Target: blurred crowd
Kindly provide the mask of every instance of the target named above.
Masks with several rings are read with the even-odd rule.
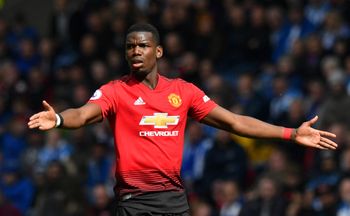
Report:
[[[128,74],[128,68],[124,59],[124,39],[127,28],[135,22],[150,22],[159,29],[165,54],[159,61],[159,73],[172,78],[178,77],[194,83],[205,91],[217,103],[236,113],[252,116],[271,123],[288,127],[296,127],[318,114],[319,120],[314,127],[335,133],[339,148],[335,151],[323,151],[301,147],[289,142],[250,139],[230,134],[190,121],[187,126],[182,172],[182,176],[188,193],[192,216],[313,216],[350,216],[350,88],[350,0],[258,0],[84,0],[80,1],[54,0],[51,16],[47,23],[50,32],[41,35],[36,27],[28,24],[26,15],[18,11],[10,20],[0,15],[0,215],[47,216],[113,215],[114,202],[114,146],[111,132],[105,122],[73,131],[63,130],[40,131],[27,129],[28,116],[41,110],[44,99],[54,106],[56,111],[83,105],[97,88],[110,80]]]

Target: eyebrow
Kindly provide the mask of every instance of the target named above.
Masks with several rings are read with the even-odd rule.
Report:
[[[135,42],[137,43],[149,43],[152,41],[150,40],[142,40],[140,41]],[[128,44],[133,43],[134,43],[134,40],[130,41],[132,40],[127,40],[126,43],[130,43]]]
[[[154,41],[156,44],[156,41],[154,37],[152,36],[149,38],[143,37],[141,40],[137,40],[141,43],[145,43],[149,42],[150,43]],[[131,43],[131,39],[133,41],[136,39],[134,38],[127,37],[126,39],[126,43]]]

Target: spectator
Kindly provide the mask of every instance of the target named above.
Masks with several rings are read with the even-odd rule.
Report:
[[[304,106],[305,108],[304,101],[304,100],[300,98],[296,99],[294,99],[291,103],[289,108],[287,112],[279,121],[280,122],[283,124],[288,125],[288,127],[293,127],[293,125],[297,125],[307,120],[305,111]]]
[[[38,49],[38,53],[40,57],[40,63],[39,67],[43,72],[46,76],[51,75],[54,65],[55,62],[54,62],[57,56],[57,47],[54,43],[56,42],[52,39],[47,37],[41,39],[39,45]]]
[[[289,82],[288,89],[291,91],[300,91],[300,90],[302,86],[302,82],[301,75],[299,71],[296,71],[292,57],[289,55],[285,55],[281,57],[276,64],[277,66],[276,71],[278,76],[279,75],[284,76],[287,80],[288,78],[288,84]]]
[[[241,210],[242,206],[242,202],[241,200],[239,187],[236,182],[232,181],[225,181],[223,184],[223,190],[222,188],[223,195],[222,206],[220,210],[220,216],[238,216]]]
[[[213,74],[208,77],[207,78],[203,84],[205,89],[207,89],[208,93],[213,100],[218,103],[224,104],[224,106],[228,107],[232,106],[233,102],[233,97],[234,97],[232,93],[233,91],[227,79],[225,79],[221,76],[218,74]]]
[[[164,54],[167,59],[169,60],[171,65],[175,65],[178,63],[179,63],[182,53],[183,55],[184,50],[184,46],[183,41],[180,34],[179,34],[175,32],[171,32],[164,36],[164,47],[166,51]]]
[[[181,169],[182,177],[184,181],[188,191],[190,192],[200,191],[202,187],[198,187],[198,183],[202,180],[203,176],[203,172],[205,159],[207,151],[211,149],[213,144],[211,139],[205,136],[203,129],[203,126],[194,122],[189,123],[187,137],[184,146],[183,160]]]
[[[88,71],[91,66],[91,63],[95,60],[102,58],[101,54],[99,51],[98,42],[96,38],[93,34],[89,34],[90,33],[83,35],[83,36],[80,42],[79,57],[77,61],[80,65],[83,65],[85,70]],[[87,78],[90,79],[89,75]]]
[[[18,162],[12,161],[7,160],[5,164],[3,164],[1,168],[0,191],[2,191],[5,198],[13,204],[15,208],[19,210],[22,216],[28,213],[31,207],[34,200],[35,189],[31,181],[27,178],[21,176],[19,164]]]
[[[335,186],[329,185],[325,184],[327,185],[319,185],[315,192],[314,205],[314,214],[321,215],[335,215],[337,206],[336,208],[337,201],[336,190]]]
[[[3,92],[7,92],[8,96],[10,97],[14,94],[16,93],[16,83],[17,85],[20,79],[20,74],[17,67],[16,66],[12,60],[4,60],[0,66],[0,78],[1,76],[0,83],[0,87]]]
[[[82,195],[81,188],[77,179],[68,176],[64,167],[60,162],[52,161],[48,166],[45,172],[44,181],[42,185],[40,185],[35,205],[34,211],[36,215],[49,215],[53,216],[72,215],[80,215],[84,212],[84,207],[82,201]]]
[[[0,191],[0,215],[2,215],[21,216],[21,215],[20,211],[5,199],[4,194],[3,196],[1,189]]]
[[[347,55],[344,60],[344,68],[346,76],[346,84],[347,94],[350,95],[350,55]]]
[[[126,29],[128,24],[127,24],[125,19],[124,19],[120,16],[116,16],[112,21],[111,26],[111,30],[113,35],[112,40],[113,47],[115,47],[120,53],[123,49],[123,44],[124,40],[123,36],[125,35],[127,29]]]
[[[72,10],[70,2],[66,0],[55,0],[54,3],[54,8],[52,14],[50,18],[50,37],[55,39],[55,40],[59,45],[61,47],[68,47],[65,49],[71,48],[72,44],[71,31],[71,25]]]
[[[38,40],[38,33],[36,28],[29,26],[26,22],[26,18],[24,13],[19,12],[15,14],[13,24],[9,30],[8,34],[6,36],[6,42],[8,45],[12,54],[19,54],[20,50],[20,41],[24,39],[31,41],[32,41],[35,45]]]
[[[320,116],[322,116],[319,123],[321,128],[324,128],[335,122],[341,122],[346,124],[350,123],[349,115],[347,115],[345,110],[349,110],[350,106],[350,99],[346,93],[345,86],[345,76],[343,72],[339,70],[330,70],[326,76],[329,87],[329,95],[320,109]],[[332,115],[325,115],[325,113],[332,113]]]
[[[6,124],[9,120],[11,115],[10,114],[7,108],[8,102],[8,97],[0,97],[0,140],[5,130],[5,122]]]
[[[113,162],[111,157],[108,153],[106,144],[100,143],[95,143],[91,149],[92,153],[91,154],[92,158],[88,160],[87,169],[88,170],[87,175],[87,182],[88,192],[93,192],[95,186],[100,185],[107,185],[107,184],[109,180]]]
[[[97,87],[103,85],[101,84],[108,82],[106,81],[110,79],[110,72],[112,72],[113,71],[109,71],[106,64],[102,61],[94,61],[91,66],[90,70],[89,70],[91,74],[92,80],[91,86],[94,86],[94,88],[99,88]]]
[[[266,19],[266,11],[264,7],[258,5],[254,5],[251,10],[250,13],[249,25],[250,25],[248,38],[247,43],[248,48],[247,59],[250,63],[255,64],[259,66],[263,63],[270,62],[271,58],[270,54],[271,52],[270,35],[270,31],[267,24]]]
[[[350,172],[350,148],[348,147],[344,149],[341,155],[340,162],[339,166],[342,173],[346,173]]]
[[[301,97],[302,96],[300,90],[298,89],[289,88],[289,84],[291,84],[287,81],[287,77],[282,75],[277,75],[274,77],[273,86],[274,96],[272,99],[270,106],[270,113],[271,121],[278,124],[282,124],[279,122],[280,118],[287,112],[290,106],[293,101],[294,100]]]
[[[44,146],[41,148],[38,154],[38,168],[45,170],[48,168],[49,164],[55,161],[59,161],[62,163],[67,163],[67,165],[70,161],[73,150],[72,146],[66,140],[62,138],[60,133],[58,132],[60,131],[50,131],[47,135],[46,137]]]
[[[110,216],[114,215],[114,203],[112,199],[108,194],[106,189],[104,185],[95,185],[93,188],[93,202],[91,207],[88,211],[87,215],[90,216]]]
[[[252,74],[246,73],[242,74],[241,74],[236,82],[236,89],[237,95],[235,97],[236,103],[238,103],[242,108],[242,114],[252,116],[259,119],[264,120],[268,119],[268,104],[267,102],[254,87],[255,79]]]
[[[87,14],[86,21],[87,19],[87,34],[91,35],[95,38],[96,42],[96,52],[99,56],[103,57],[112,43],[112,33],[109,25],[106,25],[102,15],[103,10],[102,9],[100,10],[92,11],[91,13]]]
[[[198,54],[200,59],[207,58],[209,58],[213,60],[218,60],[219,55],[221,52],[221,45],[219,42],[220,33],[214,24],[215,21],[213,16],[209,13],[200,13],[196,18],[196,24],[197,28],[193,30],[195,31],[193,36],[194,40],[190,45],[195,53]],[[203,44],[204,44],[208,45],[204,47]]]
[[[328,11],[330,10],[331,6],[329,2],[324,0],[312,0],[310,1],[309,1],[305,8],[305,15],[306,17],[314,26],[319,27],[322,25]]]
[[[307,82],[307,89],[306,98],[304,99],[305,107],[305,115],[307,119],[311,118],[319,113],[320,109],[322,106],[324,102],[326,95],[325,83],[321,81],[323,80],[318,79],[314,79]]]
[[[286,202],[283,198],[280,193],[280,187],[279,182],[275,180],[273,176],[264,176],[259,179],[257,190],[257,196],[253,199],[248,201],[243,204],[240,216],[262,215],[266,215],[275,216],[285,215],[286,210],[287,206]]]
[[[302,72],[305,72],[308,79],[319,79],[321,74],[320,73],[321,68],[320,67],[320,63],[325,53],[324,54],[324,49],[322,47],[321,37],[317,34],[311,34],[310,36],[305,39],[306,52],[305,57],[305,70]]]
[[[267,18],[267,24],[269,28],[270,33],[269,36],[269,41],[272,47],[271,48],[271,49],[277,47],[277,45],[279,42],[282,32],[282,30],[284,22],[284,18],[283,13],[284,13],[283,9],[277,6],[272,6],[267,9],[266,20]],[[270,52],[270,58],[272,59],[273,57],[272,52]]]
[[[225,44],[227,44],[224,51],[224,55],[225,63],[226,67],[231,69],[235,66],[238,71],[237,73],[241,72],[239,67],[244,67],[247,62],[247,56],[248,50],[247,41],[249,34],[248,28],[244,11],[243,7],[239,5],[231,4],[227,10],[228,22],[226,28],[225,26],[226,32]]]
[[[31,103],[28,104],[31,109],[34,110],[38,109],[40,107],[38,107],[33,103],[37,102],[40,102],[43,97],[45,97],[49,96],[49,93],[45,91],[49,88],[45,85],[48,83],[48,74],[47,74],[38,67],[34,67],[29,71],[27,79],[27,89],[28,89],[25,94],[30,98]]]
[[[87,86],[88,85],[82,84],[77,84],[74,88],[72,94],[72,99],[71,97],[72,103],[76,106],[80,106],[78,105],[84,104],[84,102],[88,99],[91,94]]]
[[[329,188],[329,187],[334,187],[339,179],[340,175],[341,174],[337,172],[337,165],[334,154],[330,152],[325,152],[318,154],[315,160],[319,162],[316,164],[317,170],[312,176],[310,172],[309,175],[313,177],[311,177],[306,186],[307,190],[312,192],[315,195],[318,189],[320,189],[320,191],[318,191],[322,193],[323,189],[328,190],[326,191],[333,190]],[[324,187],[322,186],[327,186],[328,188],[322,188]]]
[[[290,155],[286,154],[290,152],[280,149],[274,149],[266,163],[266,166],[264,171],[263,174],[265,173],[275,177],[276,180],[283,186],[287,186],[288,182],[291,179],[288,179],[293,171],[293,170],[297,169],[296,166],[297,162],[293,163],[289,162],[288,157]]]
[[[304,16],[302,8],[299,6],[291,6],[288,11],[288,21],[284,24],[278,37],[277,42],[274,48],[273,55],[273,60],[278,61],[280,57],[284,55],[289,53],[294,42],[298,39],[307,37],[311,33],[315,31],[315,28]]]
[[[214,212],[212,207],[206,202],[204,201],[199,200],[191,203],[191,215],[194,216],[209,216],[213,215]]]
[[[28,146],[24,152],[21,158],[21,162],[23,167],[23,173],[29,177],[33,177],[39,173],[44,171],[38,167],[38,155],[40,151],[40,150],[44,144],[44,135],[39,133],[30,133],[26,135],[26,139],[28,140]]]
[[[4,162],[9,161],[13,161],[18,164],[23,153],[27,146],[27,142],[25,138],[25,134],[26,130],[24,121],[25,121],[22,117],[18,116],[15,117],[17,118],[12,119],[12,122],[10,122],[6,131],[1,138],[2,138],[0,144],[0,148]]]
[[[0,37],[2,40],[5,39],[8,32],[8,27],[9,27],[7,22],[5,18],[2,16],[0,16]]]
[[[194,53],[190,52],[186,52],[181,56],[178,63],[179,67],[179,77],[187,81],[192,82],[197,85],[199,85],[198,81],[199,79],[198,64],[199,64],[197,55]]]
[[[340,203],[340,204],[338,207],[336,215],[339,216],[345,216],[350,214],[350,177],[346,175],[342,178],[341,179],[339,185]]]
[[[343,38],[349,38],[350,34],[350,30],[348,26],[343,21],[341,16],[338,11],[334,10],[332,10],[327,14],[324,25],[323,31],[321,32],[322,38],[322,42],[323,46],[326,50],[330,50],[334,43],[335,43],[336,39]]]
[[[243,185],[245,177],[247,170],[247,159],[246,154],[241,146],[234,142],[231,138],[229,133],[221,131],[217,131],[215,136],[214,143],[213,147],[207,152],[205,159],[204,173],[203,174],[205,177],[204,181],[204,185],[212,185],[215,180],[223,180],[232,179],[237,181],[239,185]]]
[[[112,49],[107,53],[106,62],[106,63],[108,67],[108,74],[110,74],[110,76],[113,76],[117,78],[123,76],[121,75],[125,75],[127,73],[126,66],[124,61],[122,61],[122,54],[116,49]]]

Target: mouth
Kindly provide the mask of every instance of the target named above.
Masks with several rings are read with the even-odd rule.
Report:
[[[131,61],[131,66],[134,68],[139,68],[143,66],[143,61],[138,59],[135,59]]]

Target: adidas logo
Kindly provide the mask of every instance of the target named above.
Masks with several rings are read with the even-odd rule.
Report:
[[[139,98],[134,102],[134,105],[142,105],[146,104],[141,97],[137,97]]]

